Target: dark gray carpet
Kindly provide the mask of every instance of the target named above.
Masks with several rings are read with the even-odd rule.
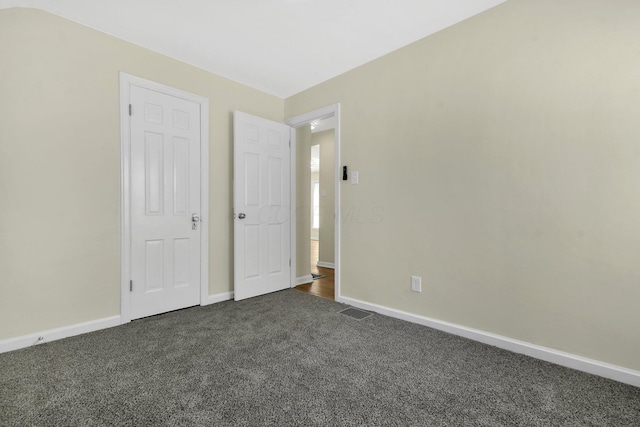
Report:
[[[640,389],[511,353],[451,335],[376,314],[359,321],[337,313],[346,306],[292,289],[258,298],[194,308],[136,321],[127,325],[0,355],[0,426],[167,426],[332,425],[472,426],[640,426]]]

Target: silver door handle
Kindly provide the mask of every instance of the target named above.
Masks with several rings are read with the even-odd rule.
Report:
[[[198,214],[194,213],[192,215],[192,230],[197,230],[197,224],[200,220],[200,218]]]
[[[247,216],[243,213],[239,213],[241,214],[238,214],[238,218],[241,219],[245,219],[246,217]]]

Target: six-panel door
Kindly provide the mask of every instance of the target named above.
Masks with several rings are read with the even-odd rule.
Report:
[[[290,128],[283,124],[271,121],[240,112],[234,113],[234,208],[235,212],[234,227],[234,299],[239,300],[283,289],[290,287],[290,163]]]
[[[131,275],[133,282],[131,294],[131,318],[134,319],[199,304],[200,298],[200,223],[192,221],[192,217],[200,213],[200,113],[198,104],[175,97],[132,85],[130,94],[132,107],[131,124]]]

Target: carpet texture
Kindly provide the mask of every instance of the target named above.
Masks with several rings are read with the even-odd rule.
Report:
[[[292,289],[248,300],[187,309],[132,322],[126,325],[0,355],[0,426],[243,426],[266,425],[336,426],[361,425],[442,426],[640,426],[640,389],[516,354],[420,326],[376,314],[359,321],[338,313],[347,306]]]

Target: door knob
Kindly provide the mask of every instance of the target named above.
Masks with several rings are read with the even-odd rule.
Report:
[[[200,220],[200,218],[198,214],[194,213],[192,215],[192,230],[197,230],[197,224]]]
[[[245,219],[246,217],[245,213],[239,213],[238,216],[239,219]]]

